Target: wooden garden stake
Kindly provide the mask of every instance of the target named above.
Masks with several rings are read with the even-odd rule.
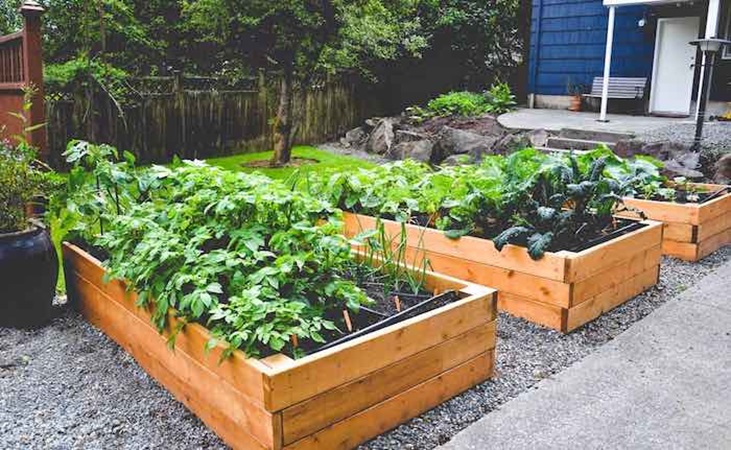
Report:
[[[401,304],[400,299],[398,296],[394,296],[394,300],[397,312],[401,312]]]
[[[348,331],[351,332],[353,331],[353,327],[352,324],[351,319],[347,310],[344,309],[343,311],[343,315]]]

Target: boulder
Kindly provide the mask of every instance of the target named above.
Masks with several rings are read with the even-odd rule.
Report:
[[[404,142],[411,142],[424,140],[428,138],[428,136],[424,134],[408,130],[395,130],[395,136],[394,140],[397,145]]]
[[[727,184],[731,183],[731,153],[730,153],[723,156],[715,163],[714,167],[715,169],[714,182],[721,184]]]
[[[638,154],[642,154],[643,150],[648,144],[644,141],[637,139],[623,139],[618,141],[615,145],[614,152],[618,155],[625,158],[631,157]]]
[[[342,144],[347,147],[360,147],[365,143],[368,138],[368,134],[364,127],[357,127],[347,132],[341,140]]]
[[[531,146],[531,142],[529,138],[525,133],[517,132],[518,133],[507,134],[497,141],[493,148],[493,153],[505,155]]]
[[[527,137],[529,141],[533,147],[546,147],[550,134],[546,130],[542,129],[535,129],[527,133]]]
[[[411,159],[423,162],[430,162],[432,157],[434,145],[430,140],[420,140],[418,141],[409,141],[400,143],[392,147],[386,155],[389,159],[399,160],[406,159]]]
[[[433,161],[441,161],[452,155],[468,154],[476,160],[480,160],[483,154],[491,154],[494,147],[499,138],[495,136],[484,136],[470,132],[445,126],[438,134],[434,150]]]
[[[384,118],[379,121],[371,133],[366,146],[366,151],[373,153],[382,155],[387,153],[393,145],[394,141],[394,124],[392,120],[388,118]]]

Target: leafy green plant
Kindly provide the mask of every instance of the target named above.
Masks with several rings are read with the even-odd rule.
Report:
[[[76,141],[65,154],[73,164],[74,180],[64,198],[76,218],[69,236],[101,250],[107,254],[106,264],[110,278],[126,280],[129,288],[138,293],[138,305],[151,307],[156,325],[163,330],[172,307],[182,323],[197,322],[207,324],[216,339],[228,343],[226,355],[238,347],[254,357],[280,351],[295,356],[301,355],[305,346],[313,347],[343,333],[342,310],[358,311],[360,306],[371,302],[352,274],[367,271],[352,256],[350,242],[341,236],[338,212],[327,202],[260,175],[229,172],[197,162],[184,162],[173,168],[156,166],[146,169],[135,168],[131,161],[118,162],[116,149]],[[390,280],[416,287],[419,281],[406,278],[406,272],[392,264],[382,264],[375,269],[391,273]],[[180,330],[171,330],[171,345]]]
[[[517,104],[515,97],[512,93],[510,88],[507,83],[500,82],[493,85],[491,87],[485,94],[488,100],[488,112],[495,114],[503,114],[514,109]]]
[[[441,95],[427,103],[427,109],[435,116],[443,116],[456,115],[470,117],[490,112],[490,104],[488,98],[482,94],[466,91],[452,92]]]

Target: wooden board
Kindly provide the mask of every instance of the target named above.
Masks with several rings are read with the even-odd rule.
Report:
[[[285,447],[289,450],[346,450],[355,448],[360,444],[424,412],[479,383],[489,378],[493,373],[494,353],[490,351],[460,365],[370,408]]]
[[[566,282],[579,282],[625,261],[634,255],[658,245],[662,241],[663,223],[648,221],[648,226],[575,254],[571,255],[567,272]]]
[[[526,262],[529,257],[525,248],[514,246],[503,255],[496,251],[491,241],[467,236],[454,240],[446,238],[443,232],[434,229],[382,220],[386,233],[393,245],[398,244],[403,229],[407,239],[405,261],[421,267],[426,260],[431,269],[477,283],[493,286],[500,291],[498,308],[530,321],[566,332],[568,309],[599,294],[603,290],[611,290],[626,277],[632,277],[660,262],[659,252],[663,229],[663,223],[645,220],[645,227],[580,252],[563,251],[547,254],[542,260]],[[378,226],[379,221],[369,216],[345,213],[345,235],[353,236]]]
[[[589,322],[604,313],[623,303],[629,299],[634,297],[657,283],[659,275],[659,266],[655,266],[643,272],[608,290],[604,291],[593,298],[569,309],[566,326],[566,332],[571,331]]]
[[[390,428],[420,412],[425,405],[434,405],[492,375],[496,334],[496,294],[494,290],[430,272],[426,273],[428,287],[443,289],[456,289],[466,298],[327,350],[296,360],[281,354],[260,359],[247,358],[239,351],[222,362],[205,354],[204,347],[211,334],[199,324],[187,324],[177,337],[175,351],[170,351],[166,343],[167,333],[160,334],[150,320],[150,310],[135,306],[136,294],[126,291],[124,283],[117,281],[103,283],[104,270],[98,261],[75,246],[64,244],[65,267],[71,301],[78,305],[87,319],[108,334],[136,359],[140,365],[235,449],[281,449],[286,442],[295,445],[313,439],[335,439],[338,433],[350,432],[349,424],[370,416],[367,412],[377,408],[388,413],[378,426]],[[178,324],[173,311],[168,318],[168,329]],[[372,432],[378,427],[366,426],[361,432]]]
[[[560,281],[564,281],[565,263],[565,257],[560,253],[546,253],[540,261],[536,261],[530,258],[525,248],[512,245],[506,246],[502,252],[497,251],[490,240],[467,236],[457,239],[447,238],[442,231],[434,229],[408,225],[406,229],[408,240],[411,246],[418,248],[422,243],[432,253],[456,257],[462,260],[492,265],[541,277]],[[345,234],[350,237],[355,236],[364,230],[375,229],[377,220],[372,217],[344,212]],[[398,236],[401,232],[402,228],[401,224],[390,220],[381,220],[385,228],[386,234],[390,236]]]
[[[663,232],[663,239],[684,242],[695,242],[697,226],[689,224],[671,222],[667,222]]]
[[[430,379],[462,363],[495,348],[496,321],[492,321],[489,326],[479,326],[461,335],[365,376],[283,410],[284,432],[284,444],[289,444],[346,418],[351,415],[388,399],[419,383],[423,380]]]
[[[576,306],[602,293],[602,292],[611,290],[637,274],[642,273],[659,265],[661,261],[662,251],[661,245],[656,245],[653,247],[642,251],[634,255],[628,260],[623,261],[616,265],[591,277],[574,284],[573,288],[571,306]]]
[[[165,337],[159,334],[150,321],[139,318],[82,277],[73,277],[74,288],[84,299],[80,304],[81,312],[88,321],[103,331],[135,358],[139,365],[199,417],[228,444],[236,448],[256,449],[281,448],[281,418],[266,411],[254,403],[224,380],[206,368],[180,348],[173,352],[168,348]]]
[[[704,258],[724,246],[731,244],[731,228],[727,228],[726,230],[713,236],[707,238],[699,243],[697,258],[700,259]]]
[[[277,411],[367,374],[460,335],[480,325],[484,326],[494,320],[495,301],[494,294],[488,297],[462,300],[341,345],[275,368],[266,381],[268,394],[265,403],[268,410]]]

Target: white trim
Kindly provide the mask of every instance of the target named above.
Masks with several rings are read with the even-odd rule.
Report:
[[[613,40],[615,17],[615,12],[616,8],[610,5],[609,10],[607,32],[607,36],[605,52],[602,93],[600,115],[599,121],[604,122],[606,121],[608,101],[608,93],[609,81],[611,73],[611,64],[613,44]]]
[[[719,28],[723,27],[723,33],[720,37],[731,41],[731,2],[724,3],[721,13],[726,12],[725,17],[723,17],[721,23],[719,23]],[[726,45],[722,50],[720,55],[722,59],[727,60],[731,59],[731,45]]]
[[[603,0],[603,6],[617,6],[640,5],[647,5],[670,4],[687,3],[691,3],[695,0]]]

